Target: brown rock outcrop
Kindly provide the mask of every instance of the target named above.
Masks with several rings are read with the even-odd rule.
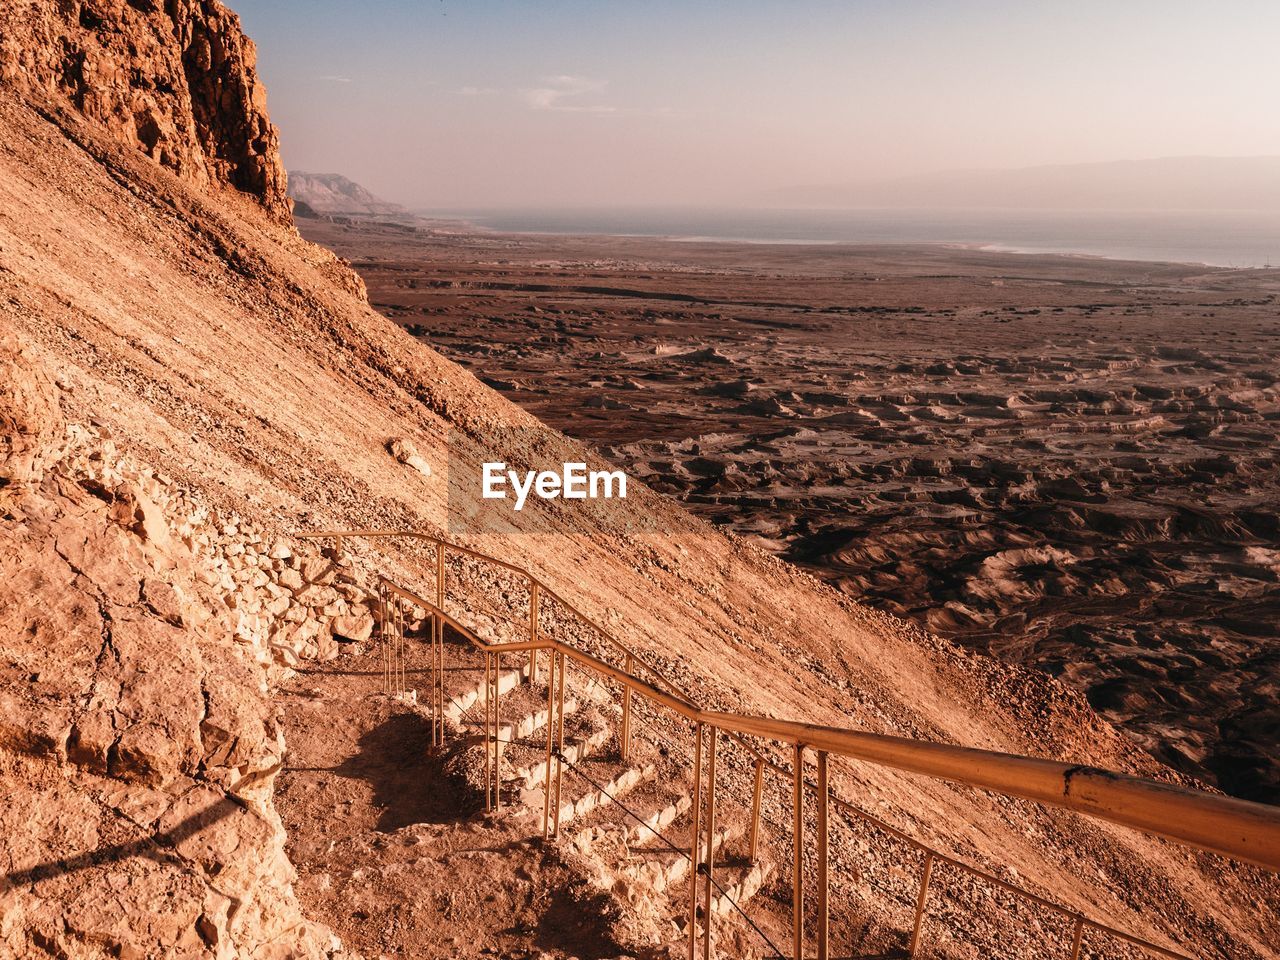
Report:
[[[5,479],[22,478],[0,489],[0,794],[0,957],[53,956],[328,957],[340,946],[329,931],[304,919],[291,887],[295,874],[284,852],[284,833],[272,802],[273,781],[283,762],[284,742],[267,689],[276,669],[262,645],[246,644],[238,634],[237,616],[217,586],[210,555],[194,550],[167,519],[154,481],[135,469],[123,474],[91,430],[63,423],[56,394],[32,356],[9,345],[0,356],[0,459]]]
[[[256,197],[275,216],[287,220],[290,211],[277,131],[267,115],[265,89],[256,76],[256,48],[242,32],[239,18],[216,0],[86,0],[82,2],[19,0],[0,9],[0,78],[24,92],[41,92],[65,99],[82,115],[108,128],[116,137],[137,148],[184,179],[200,185],[226,185]]]
[[[61,415],[54,394],[53,384],[43,370],[33,362],[15,336],[0,337],[0,503],[17,495],[28,485],[40,481],[43,455],[53,434],[61,432]]]

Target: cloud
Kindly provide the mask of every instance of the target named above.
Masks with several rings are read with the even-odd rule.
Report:
[[[335,75],[325,75],[318,78],[322,81],[334,82],[341,83],[351,83],[352,79],[348,77]]]
[[[618,108],[607,104],[578,102],[578,98],[600,91],[606,86],[605,82],[569,75],[560,75],[543,79],[543,86],[522,89],[519,94],[533,110],[572,113],[586,113],[605,114],[618,112]]]
[[[493,88],[470,86],[464,86],[457,91],[461,96],[478,96],[491,95],[500,92]]]

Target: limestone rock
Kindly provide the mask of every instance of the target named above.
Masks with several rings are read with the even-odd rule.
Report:
[[[0,339],[0,490],[12,485],[14,495],[29,485],[39,482],[51,445],[60,439],[65,429],[53,384],[28,351],[12,335]]]
[[[268,625],[259,617],[213,613],[218,589],[194,574],[195,559],[169,530],[163,490],[100,447],[79,475],[62,458],[47,467],[46,482],[25,491],[22,511],[0,512],[0,634],[7,638],[0,670],[0,854],[6,877],[0,885],[0,956],[90,956],[327,957],[336,946],[332,933],[305,920],[291,886],[295,876],[284,852],[284,834],[271,797],[284,743],[267,693],[272,654],[260,641]],[[44,438],[67,429],[29,380],[12,377],[0,382],[6,423],[18,424],[21,457],[42,456]],[[244,647],[232,642],[233,630],[246,639]],[[193,615],[202,596],[203,616]]]
[[[387,449],[398,462],[407,465],[429,478],[432,474],[432,470],[429,464],[419,454],[412,442],[404,438],[394,438],[388,441]]]
[[[337,575],[336,567],[331,561],[322,557],[307,557],[303,562],[301,570],[302,577],[307,583],[325,585],[333,583]]]
[[[143,541],[163,552],[171,549],[172,545],[168,524],[163,514],[154,502],[135,484],[123,484],[114,491],[116,501],[113,507],[113,517],[124,526],[133,529]]]
[[[339,642],[358,643],[363,643],[371,637],[374,626],[374,619],[367,614],[349,614],[335,617],[331,624],[331,632]]]
[[[142,585],[142,599],[151,611],[170,624],[180,627],[184,625],[184,618],[181,599],[171,584],[156,577],[146,577]]]
[[[331,661],[337,658],[340,653],[337,642],[331,633],[323,633],[316,638],[316,649],[315,658],[323,662]]]

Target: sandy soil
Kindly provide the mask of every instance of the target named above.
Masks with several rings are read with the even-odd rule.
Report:
[[[306,221],[303,232],[356,262],[377,308],[554,426],[587,440],[655,488],[677,496],[700,514],[821,575],[845,592],[980,650],[1057,675],[1162,760],[1241,796],[1280,800],[1280,546],[1278,438],[1280,431],[1280,273],[929,248],[807,247],[696,244],[634,239],[454,235],[402,226]]]

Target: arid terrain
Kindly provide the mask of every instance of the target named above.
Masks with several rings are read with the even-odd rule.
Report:
[[[811,570],[849,594],[985,652],[1058,675],[1160,758],[1243,797],[1280,800],[1280,285],[1280,271],[1233,271],[1193,266],[1002,254],[943,248],[795,247],[464,233],[344,220],[303,222],[304,234],[354,261],[378,309],[530,410],[706,517]]]
[[[565,436],[372,308],[357,274],[296,231],[253,45],[220,1],[30,3],[0,7],[0,708],[0,957],[356,960],[375,957],[666,958],[711,924],[687,911],[695,818],[691,724],[658,710],[659,692],[678,689],[697,718],[724,711],[923,741],[1056,761],[1049,793],[995,793],[885,763],[834,756],[830,767],[832,955],[872,959],[903,955],[930,854],[939,858],[922,916],[924,956],[946,958],[1070,956],[1076,930],[1089,960],[1137,957],[1123,933],[1198,959],[1275,960],[1280,939],[1280,883],[1253,848],[1229,858],[1121,825],[1080,793],[1101,780],[1246,824],[1244,838],[1277,836],[1272,808],[1188,791],[1198,781],[1152,757],[1055,677],[975,653],[850,597],[639,483],[609,512],[541,499],[500,528],[455,534],[445,473],[478,476],[485,456],[517,463],[601,460],[580,440]],[[515,566],[547,586],[536,627],[576,653],[606,647],[600,625],[665,684],[637,698],[634,754],[621,751],[614,684],[574,668],[565,682],[563,836],[543,840],[548,682],[501,662],[496,774],[504,806],[487,816],[477,798],[480,656],[466,637],[446,637],[445,750],[434,750],[424,727],[423,623],[383,602],[387,582],[429,593],[435,558],[417,539],[309,538],[333,530],[412,530],[503,558],[492,571],[453,549],[441,609],[482,637],[532,628]],[[720,959],[778,956],[791,931],[791,891],[807,887],[808,955],[816,954],[818,795],[784,766],[763,787],[759,863],[744,862],[744,811],[752,809],[752,754],[722,737],[711,847],[725,905],[709,945]],[[382,660],[407,620],[402,691],[382,683]],[[624,804],[675,838],[666,848],[634,830]],[[771,762],[795,760],[791,742],[760,738]],[[785,815],[799,779],[801,834]],[[756,298],[787,284],[748,280]],[[807,836],[796,871],[791,842]]]

